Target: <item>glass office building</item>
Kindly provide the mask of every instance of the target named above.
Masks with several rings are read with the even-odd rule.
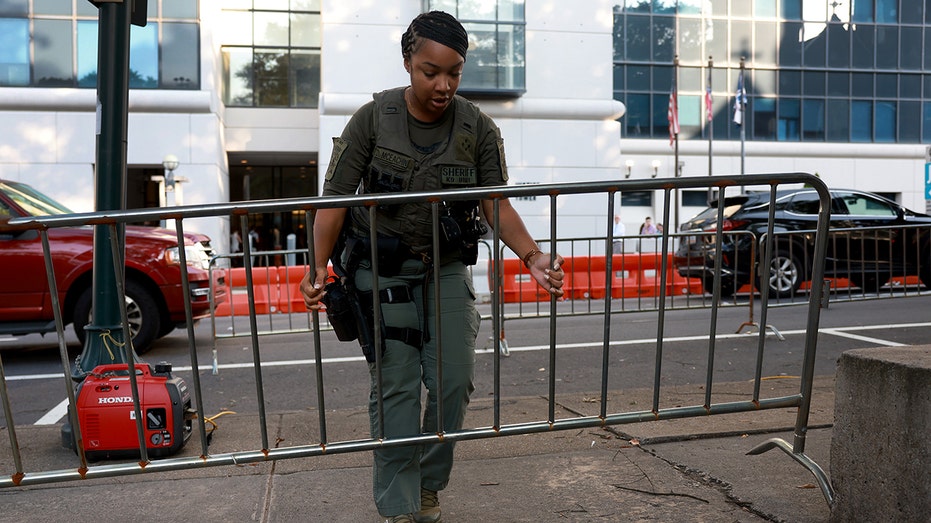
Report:
[[[735,97],[741,60],[745,60],[747,102],[744,129],[748,141],[918,144],[931,141],[931,7],[923,0],[628,0],[614,6],[615,76],[615,97],[628,107],[621,125],[624,138],[668,138],[667,112],[669,93],[677,80],[682,140],[706,139],[737,140],[741,129],[733,123]],[[704,100],[710,87],[713,102],[712,121],[708,123]]]

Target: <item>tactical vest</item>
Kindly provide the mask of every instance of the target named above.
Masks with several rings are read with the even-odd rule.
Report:
[[[364,192],[379,193],[427,191],[478,186],[476,129],[480,116],[479,108],[457,94],[453,101],[454,116],[450,133],[433,152],[425,155],[414,147],[410,138],[404,88],[397,88],[375,94],[374,147],[367,175],[363,182]],[[429,253],[432,248],[432,208],[428,201],[388,206],[378,206],[377,227],[380,235],[400,238],[416,253]],[[357,233],[368,234],[368,209],[355,207],[353,223]]]

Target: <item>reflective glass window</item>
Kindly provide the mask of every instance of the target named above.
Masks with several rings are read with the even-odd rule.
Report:
[[[668,95],[657,94],[652,96],[652,135],[655,137],[668,136]]]
[[[751,14],[751,7],[752,3],[749,1],[743,0],[745,1],[731,2],[731,16],[739,17],[744,18],[749,18]]]
[[[850,96],[850,74],[845,72],[830,72],[828,75],[828,90],[827,92],[828,96]]]
[[[38,19],[34,21],[34,53],[34,82],[35,86],[52,87],[70,87],[74,86],[73,57],[73,29],[71,20]]]
[[[253,44],[252,15],[249,11],[234,11],[224,10],[221,15],[221,21],[219,25],[219,32],[218,37],[220,42],[224,45],[232,46]]]
[[[624,117],[625,135],[629,137],[650,137],[650,96],[647,94],[628,94],[625,103],[627,111]]]
[[[626,31],[626,38],[627,59],[635,61],[649,61],[650,57],[650,43],[651,39],[650,20],[649,16],[627,16]]]
[[[781,4],[782,16],[784,19],[791,20],[801,20],[801,6],[802,0],[782,0]]]
[[[96,21],[83,21],[79,20],[77,23],[78,27],[77,36],[77,82],[79,87],[96,88],[97,80],[97,56],[98,34]]]
[[[253,34],[254,44],[260,46],[289,46],[289,16],[287,12],[253,12]]]
[[[690,63],[700,62],[704,59],[702,51],[702,21],[698,19],[683,18],[679,20],[679,25],[678,34],[679,42],[678,47],[681,61]]]
[[[626,85],[628,90],[635,91],[649,91],[651,86],[650,79],[650,68],[647,66],[643,66],[629,65],[627,69]]]
[[[653,0],[653,14],[674,14],[676,11],[676,0]]]
[[[705,115],[703,101],[703,96],[683,95],[678,97],[680,129],[680,137],[696,137],[701,136],[701,132],[702,126],[705,120]]]
[[[802,47],[801,42],[802,24],[797,22],[782,22],[780,25],[779,48],[779,62],[781,66],[796,66],[801,65],[801,61]]]
[[[922,119],[922,142],[928,143],[931,142],[931,102],[923,102]]]
[[[890,26],[877,26],[876,31],[876,68],[894,69],[898,67],[897,59],[898,53],[898,27]]]
[[[54,0],[33,0],[33,13],[37,15],[63,15],[68,16],[72,14],[72,4],[70,1]],[[4,2],[0,1],[0,5]]]
[[[898,0],[876,0],[876,23],[898,23]]]
[[[824,35],[822,32],[818,37],[815,37],[808,40],[803,44],[803,60],[805,66],[812,67],[824,67],[825,63],[825,57],[826,47]]]
[[[801,95],[801,72],[794,70],[784,70],[779,71],[779,87],[778,94],[783,95]]]
[[[875,44],[875,28],[871,25],[862,24],[857,26],[856,30],[852,32],[852,65],[856,68],[872,68],[874,64]]]
[[[875,103],[875,131],[874,140],[877,142],[886,142],[890,143],[896,141],[896,102],[892,101],[880,101]]]
[[[874,94],[874,75],[870,73],[852,73],[852,95],[856,97],[872,97]]]
[[[752,105],[753,123],[753,138],[757,140],[774,140],[776,131],[776,123],[775,100],[771,98],[755,98]]]
[[[903,143],[918,143],[920,139],[921,113],[920,102],[916,101],[900,101],[898,113],[898,136],[897,141]]]
[[[732,63],[738,64],[742,56],[748,58],[752,56],[752,49],[747,48],[753,40],[752,33],[753,24],[749,21],[735,20],[731,20],[731,41],[733,44],[731,51],[730,59]],[[716,56],[716,61],[724,62]],[[727,55],[721,54],[722,59]]]
[[[272,107],[276,106],[285,107],[289,105],[290,98],[288,90],[290,69],[289,56],[287,49],[256,49],[253,53],[254,96],[256,105],[262,107]]]
[[[682,14],[693,15],[701,14],[702,10],[702,5],[705,0],[679,0],[677,4],[677,9],[678,13]]]
[[[800,101],[797,99],[779,99],[779,111],[777,137],[779,141],[798,141],[800,138]]]
[[[162,42],[161,47],[162,59],[160,63],[160,87],[171,89],[194,89],[199,83],[199,64],[198,55],[189,51],[199,45],[198,25],[194,23],[186,23],[164,22],[162,26]]]
[[[752,87],[755,94],[771,95],[776,93],[776,71],[767,69],[761,69],[753,71],[753,82]],[[736,83],[732,88],[736,88]]]
[[[653,90],[662,91],[669,91],[672,87],[672,80],[673,68],[666,66],[652,66],[652,72],[653,78],[652,82]]]
[[[0,86],[24,86],[30,83],[29,34],[28,19],[0,19]]]
[[[0,0],[0,16],[28,16],[28,0]]]
[[[899,76],[899,98],[921,98],[921,76],[916,74],[904,74]]]
[[[845,99],[828,99],[827,104],[827,114],[826,118],[827,126],[827,137],[828,141],[837,142],[847,142],[850,138],[850,119],[849,108],[850,102]]]
[[[775,65],[777,58],[777,48],[776,35],[777,27],[775,22],[756,22],[754,38],[755,45],[754,54],[754,63],[762,65]],[[742,54],[745,57],[750,55]]]
[[[728,0],[711,0],[711,14],[714,16],[726,16],[728,13],[727,8]]]
[[[290,106],[297,107],[309,107],[314,108],[318,106],[318,95],[320,91],[320,67],[321,61],[320,52],[316,50],[305,51],[297,50],[291,50],[289,88],[291,97]]]
[[[162,0],[161,5],[163,18],[184,19],[190,19],[192,20],[197,18],[197,0]],[[157,0],[147,0],[150,8],[157,3]]]
[[[653,39],[654,45],[652,57],[654,61],[663,62],[672,62],[675,55],[675,17],[655,16],[653,19],[653,28],[654,34]]]
[[[158,24],[148,23],[145,27],[131,26],[129,88],[156,88],[158,84]]]
[[[849,67],[850,61],[850,51],[851,47],[850,38],[850,33],[839,23],[829,23],[827,34],[828,36],[828,67],[845,68]]]
[[[754,0],[754,12],[755,16],[760,17],[772,18],[776,16],[776,0]]]
[[[651,10],[651,2],[648,0],[625,0],[625,11],[629,13],[649,13]]]
[[[902,26],[900,34],[900,68],[903,69],[917,70],[921,68],[922,62],[922,57],[921,53],[922,47],[922,27],[914,27]]]
[[[825,141],[825,100],[815,99],[803,101],[803,113],[802,117],[803,121],[802,139],[806,141]]]
[[[290,26],[291,30],[290,45],[297,47],[320,47],[322,43],[321,30],[321,14],[290,13]]]
[[[224,94],[225,104],[233,106],[253,106],[252,48],[237,48],[227,47],[222,50],[223,61],[225,93]]]
[[[866,23],[874,21],[874,0],[856,0],[852,6],[852,21],[859,23]]]
[[[873,120],[873,105],[872,101],[858,100],[851,101],[851,125],[850,140],[853,142],[869,142],[872,140]]]
[[[878,98],[896,98],[898,93],[898,84],[897,86],[898,75],[890,73],[886,74],[876,74],[876,91],[875,96]]]
[[[825,93],[825,73],[820,71],[806,71],[803,75],[803,93],[807,96],[823,96]]]
[[[711,30],[705,32],[706,55],[713,56],[717,63],[726,60],[729,40],[728,35],[728,25],[727,20],[715,19],[710,22],[711,26]],[[751,45],[749,39],[740,41],[747,46]],[[730,41],[736,42],[739,40],[731,39]],[[707,56],[702,57],[707,60]],[[749,52],[748,48],[745,52]]]

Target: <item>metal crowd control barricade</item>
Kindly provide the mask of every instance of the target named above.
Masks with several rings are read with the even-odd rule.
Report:
[[[377,222],[376,207],[423,201],[432,206],[434,234],[433,257],[439,260],[438,217],[443,201],[488,200],[494,211],[489,218],[493,232],[490,255],[497,268],[505,263],[499,211],[501,199],[534,196],[548,198],[549,234],[540,247],[548,252],[560,251],[559,198],[585,198],[604,201],[604,216],[613,216],[619,191],[661,191],[663,199],[663,223],[670,223],[671,192],[688,188],[736,190],[740,187],[762,186],[774,193],[780,184],[807,184],[815,188],[821,199],[812,268],[799,392],[774,398],[761,396],[763,354],[767,335],[764,328],[759,331],[752,395],[733,401],[713,402],[717,323],[717,311],[722,305],[720,284],[721,254],[718,249],[715,261],[716,276],[711,301],[704,399],[697,405],[666,405],[662,403],[665,314],[669,309],[670,247],[676,235],[664,230],[659,242],[655,357],[652,401],[646,410],[630,410],[609,401],[610,380],[614,298],[607,291],[600,309],[604,319],[601,347],[601,379],[597,386],[598,414],[556,418],[557,372],[557,318],[567,303],[548,297],[548,409],[531,421],[507,419],[502,410],[501,351],[493,351],[493,423],[489,426],[452,430],[439,425],[437,432],[398,438],[382,438],[383,430],[377,427],[373,437],[365,439],[333,440],[328,436],[325,380],[319,312],[311,312],[310,342],[313,346],[314,378],[308,388],[315,388],[319,441],[311,444],[272,445],[268,433],[262,344],[259,337],[252,266],[253,254],[247,242],[242,253],[249,307],[249,336],[256,394],[259,441],[236,446],[252,450],[210,453],[204,416],[204,393],[199,370],[209,370],[209,366],[200,366],[190,307],[186,308],[188,347],[191,369],[191,391],[197,413],[195,434],[200,435],[200,448],[180,456],[149,460],[145,455],[145,443],[140,435],[140,462],[89,464],[81,451],[76,466],[44,471],[27,471],[15,435],[15,422],[4,378],[0,384],[9,435],[13,470],[0,479],[0,488],[76,480],[318,456],[416,444],[426,444],[684,418],[797,407],[794,442],[772,440],[751,453],[779,447],[808,469],[816,478],[829,503],[834,495],[824,471],[804,454],[812,391],[830,207],[829,191],[820,179],[804,173],[564,183],[420,193],[311,198],[177,207],[170,210],[142,210],[105,213],[89,213],[12,222],[5,228],[34,229],[44,236],[48,228],[81,226],[90,223],[116,224],[165,219],[174,220],[180,245],[186,221],[199,218],[239,217],[241,230],[249,230],[248,215],[273,212],[304,212],[308,260],[315,260],[313,230],[317,211],[358,206],[367,209],[371,222]],[[55,317],[61,350],[62,376],[70,404],[74,405],[73,388],[60,314]],[[501,280],[497,277],[493,288],[491,321],[495,339],[501,339],[503,316]],[[771,213],[767,238],[762,242],[761,265],[768,266],[772,254],[773,218]],[[375,322],[380,322],[379,283],[375,277],[373,292]],[[381,411],[381,359],[376,357],[377,408]],[[602,253],[612,253],[612,225],[608,219]],[[604,262],[605,279],[613,277],[615,258],[607,255]],[[765,325],[769,297],[765,286],[762,292],[762,324]],[[722,242],[723,209],[718,209],[716,243]],[[49,270],[49,283],[53,301],[57,303],[54,275]],[[433,306],[438,308],[440,288],[434,285]],[[377,272],[378,257],[377,248],[371,253],[373,270]],[[438,339],[442,325],[438,322],[430,327]],[[436,360],[442,361],[443,346],[438,343]],[[181,271],[183,287],[188,288],[187,271]],[[138,413],[139,398],[133,390],[133,405]],[[46,242],[45,257],[50,268],[51,255]],[[376,346],[380,343],[381,331],[375,328]]]

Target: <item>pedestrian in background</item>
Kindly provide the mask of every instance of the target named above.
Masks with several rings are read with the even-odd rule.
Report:
[[[621,221],[620,215],[614,215],[613,236],[613,254],[623,254],[624,251],[623,246],[623,238],[626,234],[626,227]]]
[[[658,231],[656,227],[652,222],[651,217],[647,216],[644,221],[640,228],[639,235],[652,235],[657,234]]]
[[[323,189],[324,196],[473,187],[505,186],[508,179],[502,139],[497,125],[473,104],[457,94],[469,44],[467,32],[454,16],[435,10],[416,17],[401,38],[401,54],[411,85],[374,94],[374,100],[358,109],[335,142]],[[381,363],[385,437],[393,438],[437,432],[437,341],[431,332],[437,306],[431,302],[435,283],[441,286],[443,429],[461,430],[473,385],[476,340],[480,316],[475,307],[475,296],[468,267],[460,246],[446,246],[440,260],[432,260],[432,218],[430,202],[418,202],[376,207],[378,235],[393,241],[397,263],[390,270],[379,264],[378,287],[397,297],[381,301],[384,341]],[[373,488],[377,511],[391,523],[436,523],[442,518],[437,492],[446,488],[453,462],[453,442],[374,449]],[[319,310],[327,276],[327,263],[342,231],[359,238],[370,237],[369,208],[320,209],[315,217],[314,236],[316,257],[313,273],[306,274],[300,285],[307,307]],[[540,287],[557,296],[563,296],[563,257],[542,252],[507,199],[498,200],[499,234],[503,242],[517,254]],[[368,256],[363,256],[352,276],[358,291],[371,291],[375,277]],[[369,404],[372,437],[378,437],[377,379],[375,362],[369,364],[372,388]],[[495,213],[493,200],[472,203],[476,217],[479,205],[487,217]],[[426,408],[422,411],[421,386],[427,389]],[[439,281],[433,281],[434,264],[439,264]]]

